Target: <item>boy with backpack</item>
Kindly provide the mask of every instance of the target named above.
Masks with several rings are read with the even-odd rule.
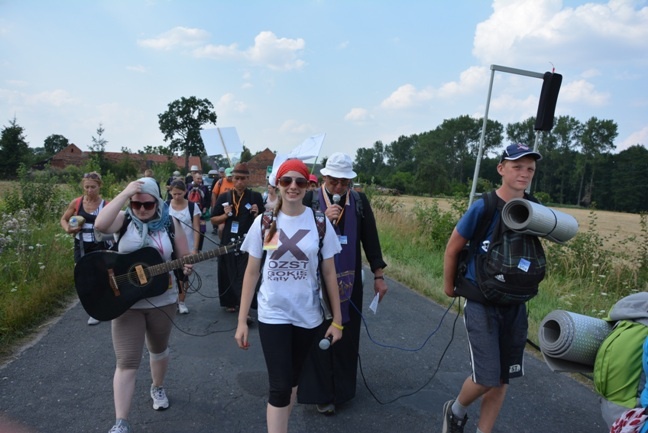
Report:
[[[482,398],[477,433],[491,433],[505,397],[509,379],[523,376],[523,358],[528,328],[525,301],[500,301],[493,298],[487,299],[483,296],[472,296],[455,285],[460,254],[468,242],[477,243],[477,248],[471,248],[465,279],[485,295],[489,295],[479,285],[483,282],[482,269],[475,269],[475,263],[483,264],[487,252],[497,240],[492,236],[497,231],[501,237],[501,210],[504,204],[512,199],[525,197],[525,191],[531,183],[536,167],[536,162],[542,158],[540,154],[531,150],[524,144],[512,144],[506,148],[497,167],[503,183],[496,191],[498,207],[487,227],[485,238],[475,239],[485,213],[485,200],[476,200],[462,217],[453,231],[447,244],[444,257],[444,292],[448,297],[466,296],[464,317],[471,354],[472,374],[465,379],[458,397],[444,404],[442,433],[463,433],[468,418],[467,413],[468,407],[478,399]],[[540,250],[540,258],[519,259],[517,267],[528,274],[537,274],[537,268],[543,267],[541,279],[544,275],[544,256]],[[504,284],[509,274],[500,273],[490,278]],[[526,235],[525,242],[538,241],[534,236]],[[537,291],[537,282],[535,282],[535,292],[531,291],[528,297],[532,297]],[[515,281],[523,281],[523,275],[516,277]]]

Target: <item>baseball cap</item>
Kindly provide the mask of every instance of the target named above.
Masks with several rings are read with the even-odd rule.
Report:
[[[530,156],[537,160],[541,160],[542,158],[541,154],[530,149],[527,145],[520,143],[515,143],[507,146],[502,155],[500,159],[500,163],[506,160],[516,160],[525,156]]]

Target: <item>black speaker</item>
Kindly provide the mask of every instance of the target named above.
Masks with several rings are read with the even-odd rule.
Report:
[[[550,131],[553,127],[554,119],[554,114],[558,96],[562,80],[562,75],[549,72],[545,72],[543,79],[543,84],[540,97],[534,130]]]

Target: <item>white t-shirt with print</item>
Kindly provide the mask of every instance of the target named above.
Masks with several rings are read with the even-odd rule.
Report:
[[[268,324],[290,324],[308,329],[318,326],[323,320],[320,304],[317,279],[318,265],[319,237],[313,213],[310,208],[306,208],[300,216],[289,216],[281,212],[276,216],[278,231],[278,249],[267,251],[261,277],[263,280],[257,297],[258,305],[258,321]],[[261,230],[261,220],[263,216],[259,214],[252,225],[241,247],[242,250],[257,258],[263,258],[263,244]],[[323,259],[330,258],[341,251],[341,246],[334,230],[329,221],[325,218],[327,227],[321,252]]]
[[[180,222],[183,230],[186,236],[188,244],[188,250],[193,252],[194,248],[194,233],[193,226],[192,217],[196,215],[202,215],[198,205],[194,203],[194,215],[192,216],[189,215],[189,205],[187,202],[187,207],[181,210],[174,210],[171,204],[169,206],[169,215],[177,218]]]

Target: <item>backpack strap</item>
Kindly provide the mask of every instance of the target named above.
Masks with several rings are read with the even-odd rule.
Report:
[[[191,201],[188,201],[188,205],[190,216],[190,218],[193,222],[194,211],[195,207],[195,203]]]
[[[489,228],[492,223],[494,216],[498,206],[497,206],[499,198],[494,189],[488,193],[482,195],[482,200],[484,200],[484,212],[479,221],[474,234],[470,241],[469,252],[469,258],[474,254],[477,248],[485,239]]]
[[[74,214],[78,215],[80,211],[82,201],[83,197],[84,196],[81,196],[76,199],[76,213]]]
[[[364,218],[364,214],[363,203],[362,199],[359,193],[353,189],[348,190],[354,198],[355,201],[356,213],[357,216],[362,219]]]

